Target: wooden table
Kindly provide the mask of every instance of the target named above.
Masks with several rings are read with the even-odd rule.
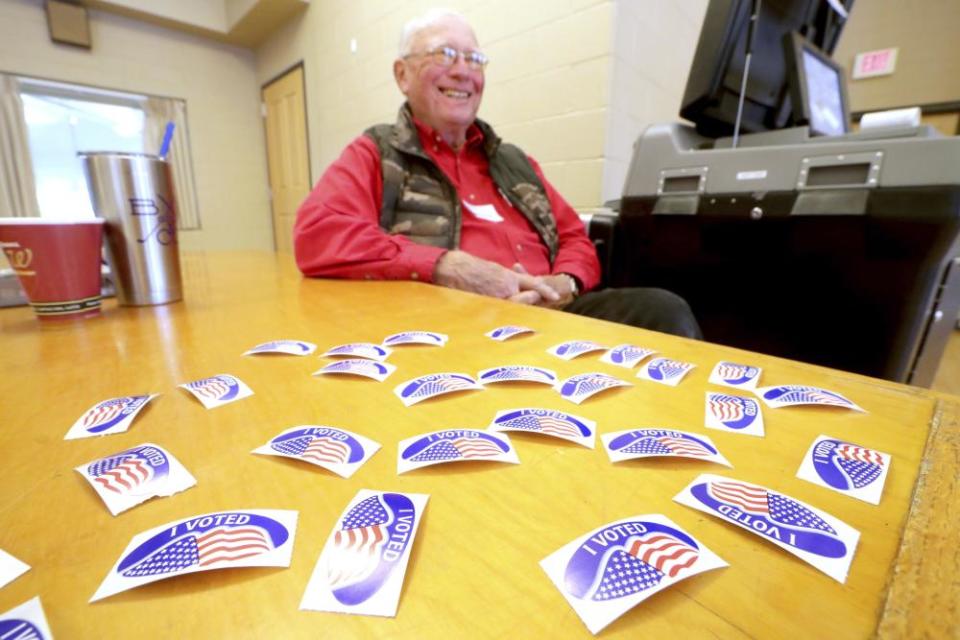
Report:
[[[100,319],[41,327],[26,308],[0,311],[4,368],[0,412],[0,547],[34,567],[0,592],[0,612],[40,594],[54,635],[60,638],[166,637],[335,638],[585,637],[587,630],[538,566],[538,561],[570,540],[607,522],[638,514],[663,513],[727,560],[731,567],[690,578],[640,604],[602,632],[602,637],[845,638],[957,637],[959,624],[958,398],[936,396],[925,390],[412,282],[347,282],[302,279],[287,256],[246,252],[185,256],[185,301],[165,306],[120,308],[108,300]],[[396,619],[298,611],[300,599],[324,542],[344,507],[360,488],[423,493],[431,496],[412,554]],[[602,433],[635,427],[670,427],[709,434],[736,469],[694,461],[646,460],[611,465],[603,451],[524,434],[513,436],[522,464],[463,463],[396,474],[397,441],[418,433],[449,427],[484,428],[499,409],[530,406],[561,409],[596,420]],[[293,509],[300,512],[291,567],[213,571],[162,581],[88,605],[88,600],[135,534],[177,519],[213,511],[247,508]],[[671,498],[695,476],[704,472],[728,475],[776,489],[835,515],[863,533],[844,586],[793,556],[734,526],[675,503]],[[764,367],[762,384],[814,384],[842,393],[870,411],[866,414],[820,408],[764,409],[767,437],[759,439],[703,429],[704,391],[710,368],[722,358]],[[546,366],[562,376],[601,370],[636,383],[632,388],[609,391],[575,407],[546,387],[499,385],[405,408],[391,391],[397,383],[429,372],[477,370],[516,363]],[[147,441],[169,448],[198,480],[198,486],[169,498],[156,498],[114,518],[73,467]],[[386,382],[309,375],[325,362],[312,357],[241,357],[246,349],[271,339],[290,338],[316,342],[321,350],[350,340],[378,342],[391,332],[421,328],[450,335],[447,347],[398,347],[389,360],[399,368]],[[894,455],[881,504],[875,507],[795,478],[807,447],[822,432]],[[334,425],[358,432],[381,442],[384,447],[349,480],[304,463],[249,454],[285,428],[306,424]],[[676,389],[635,379],[633,373],[599,362],[596,354],[565,362],[545,353],[547,347],[572,338],[647,346],[698,366]],[[75,419],[96,402],[112,396],[161,392],[124,434],[64,442],[63,436]],[[209,411],[175,385],[218,373],[233,373],[254,389],[255,396]],[[482,334],[502,324],[527,324],[539,333],[498,344]]]

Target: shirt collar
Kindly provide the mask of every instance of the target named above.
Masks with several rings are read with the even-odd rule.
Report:
[[[442,143],[449,147],[440,134],[433,128],[420,120],[414,116],[413,121],[418,131],[422,143],[426,148],[426,142],[435,143]],[[483,145],[484,141],[483,133],[477,125],[471,124],[466,133],[465,149]]]

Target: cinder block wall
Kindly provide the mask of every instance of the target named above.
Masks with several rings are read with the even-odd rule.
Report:
[[[619,198],[622,193],[634,142],[646,127],[651,124],[678,121],[681,100],[707,6],[707,0],[616,0],[614,15],[612,78],[604,152],[604,168],[602,182],[603,201]]]
[[[523,147],[541,163],[548,177],[576,208],[591,208],[619,195],[633,139],[654,118],[674,120],[707,0],[459,0],[439,3],[464,13],[475,27],[482,49],[491,56],[481,117],[491,123],[504,138]],[[263,84],[302,59],[305,65],[312,176],[315,181],[346,144],[372,123],[392,121],[403,98],[393,81],[392,65],[402,24],[438,2],[419,0],[315,0],[301,18],[283,28],[257,50],[257,74]],[[351,52],[351,38],[356,40],[358,50]]]

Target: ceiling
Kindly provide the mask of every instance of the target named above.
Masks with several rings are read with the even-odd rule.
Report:
[[[210,38],[218,41],[250,48],[255,47],[286,22],[307,9],[310,0],[167,0],[160,2],[153,0],[81,0],[81,4],[89,8],[125,16],[156,25]]]

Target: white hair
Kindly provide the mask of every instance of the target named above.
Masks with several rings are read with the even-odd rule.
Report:
[[[411,45],[416,35],[428,28],[433,26],[445,19],[452,18],[459,20],[469,25],[469,23],[463,14],[447,8],[431,8],[421,15],[413,18],[406,22],[403,27],[401,33],[398,50],[400,59],[410,54]]]

